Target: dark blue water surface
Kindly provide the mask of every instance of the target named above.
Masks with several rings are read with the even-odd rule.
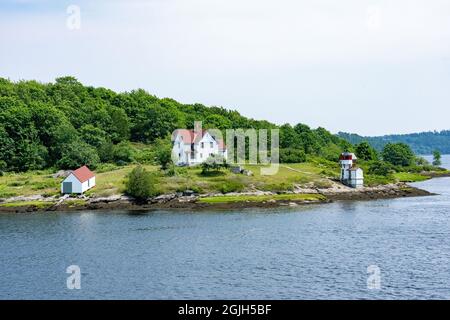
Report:
[[[415,185],[440,194],[436,196],[376,201],[342,202],[282,209],[208,212],[149,212],[145,214],[134,214],[127,212],[96,212],[17,214],[0,214],[0,299],[41,299],[108,299],[115,298],[154,299],[399,299],[450,298],[450,178],[440,178]],[[81,290],[68,290],[66,284],[66,267],[77,264],[81,269]],[[367,283],[369,264],[380,267],[381,289],[369,289]],[[444,161],[449,164],[450,157],[444,157]]]

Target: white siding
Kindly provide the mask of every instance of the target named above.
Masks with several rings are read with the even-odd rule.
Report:
[[[191,144],[185,144],[179,135],[175,138],[172,151],[176,161],[174,161],[176,165],[195,165],[200,164],[206,160],[211,155],[216,155],[220,154],[226,157],[227,155],[226,150],[223,152],[219,152],[219,147],[217,141],[212,137],[210,133],[206,132],[201,140],[197,141],[194,146],[193,157],[191,155],[192,150],[191,148]]]
[[[71,173],[66,179],[65,178],[61,184],[61,193],[63,193],[63,183],[66,182],[72,182],[72,193],[82,193],[82,185],[80,181]]]
[[[96,182],[95,180],[95,176],[91,178],[83,183],[82,183],[77,179],[73,173],[71,173],[61,184],[61,193],[63,193],[63,183],[66,182],[72,182],[72,193],[81,194],[95,186]]]

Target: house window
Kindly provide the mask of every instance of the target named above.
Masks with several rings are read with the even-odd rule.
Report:
[[[200,154],[200,158],[203,158],[203,154],[201,152]]]
[[[178,142],[178,148],[180,148],[180,142]]]
[[[201,143],[201,147],[203,150],[204,146],[204,142]]]
[[[191,152],[191,159],[195,159],[195,155],[194,152]]]
[[[88,180],[88,187],[90,187],[90,180]]]
[[[210,142],[210,148],[213,148],[213,142]]]
[[[181,153],[180,152],[178,156],[179,156],[180,159],[181,157]]]

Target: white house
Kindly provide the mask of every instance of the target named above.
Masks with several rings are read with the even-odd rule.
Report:
[[[341,166],[341,170],[340,179],[342,183],[351,187],[356,188],[362,187],[364,183],[363,170],[360,168],[356,167],[356,162],[357,158],[354,153],[345,152],[340,155],[339,161]]]
[[[213,131],[203,130],[195,131],[197,130],[177,129],[172,136],[173,146],[172,152],[173,154],[174,163],[179,166],[187,165],[188,166],[200,164],[213,155],[220,155],[227,159],[227,149],[223,139],[215,136]]]
[[[70,194],[74,193],[77,194],[81,194],[95,186],[96,182],[95,181],[95,176],[93,172],[89,170],[88,166],[84,166],[73,171],[65,178],[61,184],[61,193],[66,194]]]

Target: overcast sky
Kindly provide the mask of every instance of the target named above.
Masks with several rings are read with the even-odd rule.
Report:
[[[66,1],[34,0],[0,0],[0,76],[13,80],[30,79],[48,82],[61,75],[73,75],[86,85],[101,86],[120,91],[142,88],[160,97],[170,97],[184,103],[198,102],[237,110],[246,116],[278,123],[305,123],[313,127],[322,126],[334,132],[347,131],[368,135],[450,129],[450,0],[349,0],[345,1],[327,0],[127,0]],[[79,6],[81,21],[78,28],[77,10],[69,5]]]

